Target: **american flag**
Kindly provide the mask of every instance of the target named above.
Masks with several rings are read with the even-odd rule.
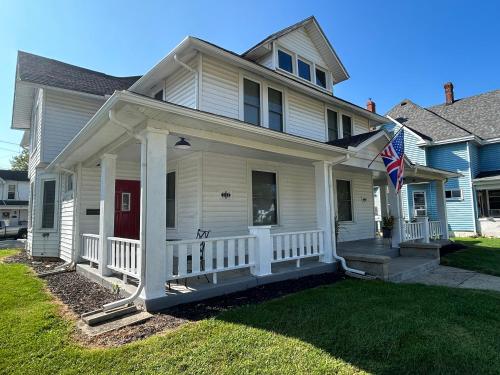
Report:
[[[404,166],[404,132],[402,129],[390,142],[384,149],[380,154],[385,165],[391,180],[395,187],[396,193],[399,193],[403,184]]]

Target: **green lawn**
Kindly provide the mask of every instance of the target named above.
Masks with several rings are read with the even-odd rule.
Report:
[[[449,266],[461,268],[498,276],[500,276],[500,239],[494,238],[458,238],[453,241],[463,244],[469,248],[448,254],[441,258],[441,264]]]
[[[258,305],[253,305],[226,312],[215,318],[188,324],[171,332],[118,348],[108,349],[84,349],[72,342],[69,336],[73,324],[58,316],[56,306],[44,291],[44,284],[23,265],[0,263],[0,373],[13,374],[106,374],[179,373],[228,374],[263,373],[292,374],[370,373],[385,374],[420,373],[424,374],[439,373],[482,374],[497,373],[500,368],[500,293],[352,280],[316,288]]]

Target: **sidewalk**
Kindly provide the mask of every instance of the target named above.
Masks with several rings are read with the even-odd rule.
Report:
[[[490,290],[500,292],[500,277],[483,274],[477,272],[458,268],[443,266],[438,266],[438,267],[425,274],[403,281],[406,283],[420,283],[428,285],[435,285],[459,288],[476,289]]]

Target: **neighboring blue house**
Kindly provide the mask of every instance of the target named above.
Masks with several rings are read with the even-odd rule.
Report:
[[[455,101],[452,82],[444,85],[446,103],[424,108],[407,99],[394,106],[387,115],[397,123],[405,126],[405,146],[407,156],[414,162],[436,168],[459,172],[463,177],[450,179],[446,184],[446,199],[448,219],[448,228],[452,236],[470,236],[478,234],[489,236],[500,236],[500,90],[489,92]],[[432,220],[437,216],[433,183],[417,184],[408,183],[402,190],[403,212],[407,221],[419,216],[427,216]]]

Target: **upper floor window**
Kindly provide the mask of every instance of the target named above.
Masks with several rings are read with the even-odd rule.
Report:
[[[255,125],[260,126],[261,122],[260,113],[261,115],[260,83],[255,82],[248,79],[244,79],[244,100],[244,121]]]
[[[16,185],[8,185],[8,192],[7,199],[11,200],[15,199],[16,191]]]
[[[327,85],[326,74],[326,72],[318,68],[315,69],[316,77],[316,84],[326,89]]]
[[[461,189],[448,189],[450,190],[445,190],[445,196],[446,200],[462,200],[463,198]]]
[[[281,50],[278,50],[278,64],[279,68],[280,68],[291,73],[293,73],[293,59],[291,55]]]
[[[330,141],[338,139],[338,133],[339,135],[338,128],[338,113],[334,111],[328,109],[327,112],[328,137],[329,142]]]
[[[159,100],[163,100],[163,89],[159,90],[159,91],[155,93],[154,98],[155,99]]]
[[[351,117],[346,115],[342,115],[342,130],[343,138],[352,136],[353,131],[352,130],[352,119]]]
[[[275,130],[279,131],[283,131],[283,97],[281,92],[272,88],[268,88],[268,97],[269,119],[269,128]]]
[[[298,76],[309,81],[311,81],[311,65],[306,62],[298,58]]]

